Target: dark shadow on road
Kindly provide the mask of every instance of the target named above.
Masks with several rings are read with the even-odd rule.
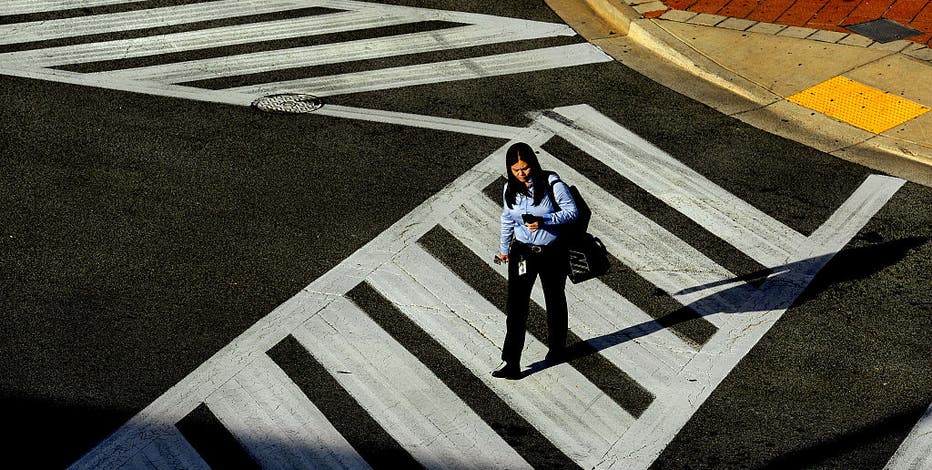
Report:
[[[801,305],[813,299],[833,285],[840,283],[864,279],[900,262],[914,250],[929,242],[931,238],[915,236],[868,246],[843,250],[837,254],[813,280],[797,301],[795,305]],[[863,235],[868,239],[872,239],[874,235],[870,234]]]
[[[4,467],[18,460],[21,464],[20,468],[40,469],[64,469],[91,447],[132,416],[134,411],[117,405],[106,406],[89,402],[80,403],[44,392],[28,392],[24,390],[10,390],[5,387],[0,393],[0,408],[3,412],[4,423],[8,430],[4,439]],[[27,449],[35,449],[38,444],[43,451],[26,452]]]
[[[27,468],[31,470],[58,470],[72,468],[156,468],[145,464],[153,460],[160,463],[159,468],[205,468],[242,470],[275,463],[293,468],[315,468],[310,462],[318,462],[322,468],[364,468],[363,461],[373,469],[396,468],[390,454],[367,459],[362,458],[367,449],[328,446],[324,440],[304,443],[270,435],[261,429],[248,430],[236,436],[203,403],[177,423],[136,421],[127,423],[126,410],[63,401],[51,396],[27,398],[3,395],[1,403],[8,415],[23,414],[22,420],[6,421],[13,434],[5,439],[4,468]],[[105,442],[114,433],[119,431],[133,437],[116,446],[117,451],[125,446],[135,448],[122,457],[94,447]],[[49,421],[42,416],[52,414],[74,417],[73,424],[66,429],[48,426]],[[441,463],[428,460],[404,468],[420,468],[425,464],[439,469]],[[93,466],[94,458],[100,458],[111,465]],[[103,414],[108,423],[94,423]],[[39,445],[40,451],[29,451]],[[87,463],[80,460],[91,456]],[[107,459],[117,457],[112,462]]]
[[[818,466],[835,457],[855,449],[868,445],[893,434],[903,434],[896,441],[902,441],[916,423],[917,419],[924,413],[925,407],[915,406],[907,410],[894,414],[862,428],[838,435],[813,446],[784,454],[772,460],[761,468],[761,470],[781,470],[791,468],[809,468]]]

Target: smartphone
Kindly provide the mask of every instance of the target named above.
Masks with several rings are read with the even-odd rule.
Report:
[[[526,224],[535,222],[537,219],[537,217],[531,214],[522,214],[522,218],[524,223],[526,223]]]

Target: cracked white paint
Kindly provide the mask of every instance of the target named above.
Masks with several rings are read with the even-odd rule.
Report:
[[[601,352],[608,360],[630,375],[643,386],[656,390],[675,384],[674,375],[696,351],[667,330],[660,330],[646,337],[645,341],[637,343],[617,338],[618,344]],[[573,313],[569,320],[569,328],[582,338],[593,338],[618,332],[629,326],[650,322],[652,318],[616,292],[598,281],[576,285],[567,284],[567,299]],[[497,223],[501,208],[479,193],[463,196],[464,204],[441,224],[504,278],[507,274],[504,266],[495,266],[488,254],[490,247],[497,246],[499,238]],[[545,305],[542,292],[537,284],[532,294],[532,300],[541,306]],[[462,217],[464,213],[481,214],[487,225],[474,223],[475,217]],[[576,183],[578,175],[561,172],[561,178]],[[541,159],[544,167],[552,168],[550,159]],[[593,346],[601,350],[600,342],[594,340]]]
[[[504,314],[418,246],[414,245],[399,253],[394,262],[411,276],[399,275],[402,271],[390,265],[383,266],[368,279],[373,287],[389,299],[398,299],[398,303],[408,303],[410,297],[418,303],[431,302],[440,310],[445,305],[450,307],[446,315],[409,308],[401,310],[423,330],[429,334],[513,408],[563,451],[586,468],[592,466],[591,455],[603,449],[633,418],[611,400],[599,400],[605,394],[567,363],[545,369],[515,382],[505,382],[492,378],[488,373],[499,364],[500,346],[504,338]],[[525,348],[526,356],[542,358],[547,346],[528,336]],[[591,404],[594,409],[585,411]]]
[[[349,369],[353,374],[331,374],[380,425],[417,460],[428,468],[529,468],[528,464],[428,369],[384,331],[362,311],[345,299],[338,299],[291,334],[328,370]],[[483,448],[483,453],[468,453],[464,451],[475,446]],[[266,426],[260,426],[253,432],[265,432]]]
[[[0,6],[0,15],[4,16],[9,15],[14,15],[29,14],[83,8],[96,7],[117,4],[139,3],[147,0],[5,0]]]
[[[87,35],[136,30],[184,24],[210,20],[299,9],[310,6],[304,1],[229,0],[223,1],[145,9],[115,13],[0,25],[0,45],[23,43]]]
[[[584,105],[556,108],[553,113],[543,113],[541,122],[642,188],[731,244],[766,267],[784,264],[805,239],[802,235],[723,189],[637,135]]]
[[[576,35],[567,25],[487,15],[342,0],[291,0],[270,2],[223,0],[214,2],[14,24],[0,25],[0,45],[141,29],[310,7],[325,7],[345,11],[302,18],[210,28],[193,31],[12,52],[0,54],[0,74],[4,74],[143,93],[233,104],[248,104],[261,96],[277,93],[305,93],[326,96],[487,77],[611,61],[600,49],[587,43],[447,61],[283,81],[213,91],[173,84],[288,69],[405,55],[540,38]],[[454,28],[244,54],[93,73],[75,73],[49,67],[62,65],[117,60],[191,51],[208,48],[428,21],[434,20],[465,24]]]
[[[360,40],[230,56],[127,69],[111,72],[101,72],[95,75],[115,77],[124,80],[146,80],[164,83],[177,83],[223,77],[261,73],[276,70],[323,65],[435,51],[559,35],[566,30],[553,26],[504,31],[483,25],[469,25],[455,28],[365,39]],[[229,91],[260,95],[276,93],[286,90],[299,92],[311,87],[321,79],[310,78],[273,84],[230,89]],[[367,77],[366,73],[353,73],[350,77]],[[390,18],[397,23],[402,19]]]
[[[932,467],[932,405],[930,405],[887,464],[883,470],[927,470]]]
[[[141,57],[258,42],[336,33],[355,30],[397,25],[421,21],[415,16],[398,16],[367,10],[331,14],[228,26],[154,36],[78,44],[0,54],[0,61],[14,61],[35,66],[48,67]]]
[[[329,370],[350,370],[353,374],[334,373],[334,377],[417,458],[426,464],[476,466],[486,463],[464,450],[491,445],[470,439],[487,439],[502,455],[514,458],[491,431],[463,433],[463,429],[483,429],[481,420],[454,397],[439,398],[430,394],[451,394],[441,385],[418,385],[438,380],[342,296],[362,281],[368,282],[573,460],[585,467],[647,468],[728,373],[774,323],[836,251],[840,250],[904,182],[895,178],[871,176],[830,219],[799,245],[787,262],[773,267],[775,273],[758,289],[733,279],[733,275],[602,190],[553,156],[541,151],[542,162],[583,190],[594,212],[592,231],[603,240],[614,255],[683,302],[695,307],[721,329],[697,352],[663,329],[605,347],[601,353],[656,396],[639,419],[631,416],[566,363],[547,368],[515,382],[494,380],[487,373],[497,365],[504,332],[504,315],[415,242],[438,223],[448,228],[486,263],[497,246],[497,209],[480,191],[499,178],[505,145],[273,312],[153,404],[74,467],[114,467],[137,454],[151,436],[162,439],[160,423],[173,423],[235,378],[239,384],[245,367],[287,334],[293,334]],[[650,328],[653,320],[596,280],[567,288],[573,306],[572,329],[585,339],[601,334]],[[539,147],[554,135],[534,123],[512,137]],[[526,347],[526,358],[543,357],[546,347],[530,337]],[[573,107],[581,122],[598,114],[589,107]],[[459,410],[449,415],[438,414],[437,403],[455,403]],[[475,127],[458,123],[450,128],[472,132]],[[623,220],[627,223],[612,227],[606,220]],[[423,116],[416,123],[431,122]],[[697,179],[696,185],[711,184]]]

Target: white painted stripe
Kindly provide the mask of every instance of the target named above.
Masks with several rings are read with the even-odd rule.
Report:
[[[27,14],[86,8],[122,4],[140,3],[146,0],[6,0],[0,6],[0,15],[12,15]]]
[[[398,112],[359,108],[336,105],[326,105],[313,114],[335,117],[417,127],[422,128],[447,131],[505,139],[509,139],[526,131],[526,128],[522,128],[470,121]]]
[[[136,454],[129,464],[123,468],[128,468],[134,470],[158,470],[159,468],[156,463],[149,460],[149,456],[141,452]]]
[[[283,339],[287,334],[309,318],[319,313],[321,309],[334,299],[330,296],[312,294],[306,290],[302,290],[255,324],[131,419],[119,429],[69,468],[76,469],[92,469],[122,467],[135,455],[151,442],[173,432],[175,424],[183,418],[251,362],[257,353],[263,353]]]
[[[302,325],[293,335],[384,429],[419,462],[429,468],[530,468],[528,464],[497,434],[419,361],[356,306],[344,299],[338,299],[320,314]]]
[[[288,438],[263,411],[257,402],[242,386],[236,378],[223,384],[217,392],[208,397],[206,404],[221,423],[239,442],[257,464],[264,469],[308,468],[311,462],[302,460],[300,455],[295,455],[290,452],[291,443]]]
[[[844,247],[870,219],[907,181],[899,178],[879,175],[870,175],[848,199],[836,210],[830,218],[810,235],[807,245],[812,248],[808,253],[804,252],[798,258],[805,256],[809,257],[834,255]]]
[[[614,338],[609,341],[591,341],[603,356],[641,385],[652,392],[674,385],[676,381],[675,375],[696,351],[666,329],[662,329],[639,338]],[[584,340],[616,333],[639,324],[650,323],[654,319],[597,279],[577,285],[567,283],[567,297],[569,313],[569,328]],[[499,243],[499,216],[502,209],[477,192],[463,197],[464,205],[441,224],[504,278],[508,278],[506,268],[492,264],[491,257]],[[545,306],[543,295],[539,287],[540,283],[536,283],[532,298],[540,306]]]
[[[265,469],[316,468],[369,468],[368,464],[338,432],[321,412],[311,403],[303,392],[265,355],[257,355],[255,360],[233,379],[224,383],[218,391],[207,398],[206,404],[224,425],[247,450],[257,463]]]
[[[368,277],[373,286],[469,369],[516,411],[568,456],[584,468],[590,468],[598,463],[605,449],[614,442],[634,419],[609,397],[568,364],[561,364],[538,371],[518,381],[505,381],[492,378],[489,372],[499,364],[500,347],[504,337],[505,316],[460,279],[418,246],[411,246],[394,260],[397,266],[385,265]],[[524,352],[524,361],[540,360],[546,352],[546,346],[528,335]]]
[[[204,462],[199,454],[181,434],[176,428],[162,438],[155,441],[138,454],[137,460],[144,461],[144,466],[164,470],[174,470],[182,468],[196,470],[210,470],[209,466]],[[128,468],[140,468],[141,465],[130,464]]]
[[[558,34],[566,36],[573,36],[577,34],[570,26],[515,18],[448,10],[442,10],[395,5],[388,5],[380,3],[345,0],[317,0],[319,6],[337,9],[354,10],[376,10],[396,15],[415,16],[428,20],[446,21],[467,24],[473,24],[512,30],[547,28],[559,26],[563,31]]]
[[[418,21],[417,18],[392,16],[370,10],[358,12],[347,12],[230,26],[129,39],[80,44],[0,54],[0,60],[44,67],[122,59],[219,47],[325,34],[395,25]]]
[[[883,470],[920,470],[932,468],[932,405],[930,405],[906,438],[885,466]]]
[[[500,166],[505,151],[503,147],[468,171],[440,192],[434,195],[377,237],[256,323],[122,426],[69,468],[74,469],[97,469],[123,466],[146,446],[163,435],[228,380],[235,376],[260,351],[267,351],[334,300],[347,292],[403,248],[413,243],[455,208],[457,195],[462,189],[491,182]],[[524,129],[513,137],[519,141],[546,141],[546,134],[536,129]]]
[[[88,35],[144,29],[213,20],[299,9],[315,6],[313,3],[294,0],[264,1],[256,0],[224,0],[219,1],[105,14],[90,16],[0,25],[0,45],[21,43]]]
[[[304,455],[305,460],[311,460],[313,468],[343,468],[366,469],[370,466],[332,425],[321,411],[311,402],[300,388],[279,368],[266,355],[257,356],[256,361],[238,375],[236,380],[259,402],[264,412],[268,414],[285,433],[286,437],[295,444],[294,452],[299,452]]]
[[[367,277],[373,282],[386,272],[412,276],[387,263],[404,249],[418,250],[414,242],[462,204],[461,195],[483,188],[499,177],[506,144],[341,263],[258,322],[141,412],[71,467],[76,468],[118,467],[126,464],[154,441],[165,437],[174,424],[240,371],[258,352],[265,351]],[[806,259],[813,253],[831,251],[830,246],[842,247],[904,182],[893,178],[871,177],[849,203],[812,236],[812,241],[823,248],[807,246],[791,259],[799,259],[798,272],[769,280],[759,295],[749,299],[745,307],[736,309],[725,326],[680,374],[698,385],[679,394],[660,395],[638,420],[619,438],[608,452],[591,455],[576,455],[577,461],[606,465],[613,462],[619,467],[646,468],[725,376],[784,312],[773,305],[782,305],[802,291],[829,256]],[[456,356],[479,374],[495,359],[495,352],[484,346],[487,342],[498,344],[501,336],[488,336],[460,319],[465,335],[454,329],[445,344],[462,348]],[[438,312],[462,312],[483,324],[483,310],[469,311],[409,304],[399,306],[412,312],[421,308],[423,321],[434,320]],[[538,147],[552,136],[533,123],[531,127],[513,136],[511,141],[527,141]],[[563,436],[564,429],[554,427],[544,434],[558,442],[573,442],[576,436]],[[454,298],[469,289],[461,285],[439,293],[444,298]],[[469,359],[469,346],[459,344],[461,337],[470,338],[476,352],[488,355]],[[356,113],[378,120],[378,115],[367,115],[365,110],[346,108],[341,111],[348,117]],[[494,388],[515,385],[480,375]],[[243,95],[218,93],[210,98],[219,102],[222,95],[232,102]],[[449,124],[427,118],[416,125],[443,126]],[[58,81],[82,83],[70,75],[53,76]],[[429,273],[423,278],[414,273],[418,283],[437,282]],[[424,258],[435,262],[427,254],[416,254],[415,268],[425,268],[417,262]],[[493,319],[501,324],[501,312],[492,312]],[[663,241],[648,238],[644,243],[658,244]],[[14,69],[21,77],[33,73]],[[543,350],[538,349],[530,353],[541,354]],[[644,250],[632,245],[632,251]],[[409,273],[417,270],[405,266]]]
[[[777,267],[776,272],[758,290],[745,298],[745,302],[736,309],[715,339],[703,348],[703,354],[696,357],[683,369],[687,373],[700,376],[700,381],[712,387],[717,385],[716,378],[723,378],[792,304],[805,289],[818,272],[847,244],[886,203],[905,182],[901,179],[871,174],[859,187],[807,240],[797,251],[787,265]]]
[[[167,83],[179,83],[214,78],[253,74],[300,67],[307,67],[444,50],[556,35],[560,28],[547,24],[548,28],[512,30],[493,29],[481,26],[464,26],[447,29],[364,39],[360,40],[252,53],[128,69],[99,73],[122,79],[150,80]]]
[[[254,86],[228,89],[237,92],[255,94],[267,94],[287,92],[307,93],[317,96],[330,96],[411,86],[505,75],[604,62],[614,60],[590,44],[580,44],[539,49],[514,53],[502,54],[418,65],[392,68],[362,72],[272,83]]]
[[[577,186],[592,210],[590,232],[602,241],[610,253],[638,274],[669,294],[680,303],[691,307],[717,327],[721,320],[717,313],[732,311],[744,301],[741,295],[735,295],[739,300],[717,295],[721,292],[736,294],[735,289],[752,288],[743,281],[735,280],[735,275],[659,225],[616,198],[584,176],[545,151],[541,150],[539,157],[543,165],[557,172],[565,182]],[[704,285],[712,286],[701,292],[695,292],[694,287]]]
[[[457,195],[465,188],[482,187],[498,177],[507,144],[430,198],[352,255],[264,317],[131,419],[80,459],[69,467],[73,469],[90,469],[122,467],[153,441],[162,437],[180,420],[247,365],[257,353],[266,351],[309,319],[316,315],[335,298],[343,295],[395,254],[418,239],[458,205]],[[526,128],[512,136],[512,142],[521,141],[543,143],[551,136],[547,132],[536,128]],[[55,77],[63,81],[67,77]]]
[[[100,88],[199,101],[244,106],[249,106],[258,97],[244,94],[210,90],[176,85],[171,85],[140,81],[111,80],[84,74],[55,69],[33,68],[27,68],[20,65],[0,64],[0,74],[79,85],[96,87]]]
[[[770,267],[784,264],[805,240],[802,235],[725,190],[672,157],[654,145],[621,126],[587,105],[581,105],[554,109],[556,113],[563,115],[570,122],[562,122],[542,115],[540,122],[550,127],[557,133],[664,202],[765,266]]]
[[[0,74],[102,88],[176,98],[243,106],[250,106],[253,101],[263,95],[251,95],[220,90],[207,90],[177,85],[170,85],[138,81],[127,81],[107,80],[78,73],[52,69],[35,69],[15,68],[5,65],[0,65]],[[484,136],[495,138],[508,139],[528,132],[527,128],[522,128],[424,115],[327,104],[312,114],[316,115],[384,123]]]
[[[850,240],[890,198],[904,182],[896,178],[872,175],[855,192],[792,256],[792,261],[763,284],[760,291],[749,297],[744,305],[731,315],[718,332],[682,371],[683,376],[696,383],[695,387],[666,395],[658,395],[653,404],[606,456],[616,462],[611,468],[626,469],[648,468],[711,393],[792,304],[835,253],[843,248]]]

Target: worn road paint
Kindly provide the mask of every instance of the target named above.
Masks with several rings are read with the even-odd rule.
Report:
[[[274,21],[136,38],[45,48],[0,54],[0,74],[27,77],[121,90],[215,102],[250,103],[263,95],[275,93],[307,93],[325,96],[479,78],[611,61],[610,57],[589,43],[474,58],[268,83],[223,90],[211,90],[173,84],[291,69],[540,38],[576,35],[567,25],[477,14],[341,0],[257,2],[223,1],[34,22],[0,25],[0,45],[133,30],[310,7],[326,7],[344,11],[284,21]],[[466,25],[449,29],[236,55],[93,73],[74,73],[48,67],[132,58],[199,50],[204,48],[353,30],[425,21],[448,21]]]
[[[413,16],[396,16],[369,10],[347,12],[212,28],[208,29],[128,39],[86,43],[0,54],[0,61],[16,61],[34,66],[47,67],[107,61],[174,53],[258,42],[337,33],[356,30],[399,25],[423,20]]]
[[[348,374],[337,373],[333,376],[378,423],[427,468],[529,468],[528,464],[430,371],[357,307],[344,298],[337,298],[318,314],[303,324],[291,334],[329,371],[348,370]],[[251,434],[262,436],[263,429],[251,429]]]
[[[146,0],[6,0],[0,7],[0,15],[14,15],[40,13],[56,11],[104,6],[119,4],[138,3]]]
[[[324,415],[273,361],[264,355],[258,357],[234,379],[227,381],[213,394],[208,397],[205,403],[224,425],[244,446],[260,466],[265,469],[314,468],[364,468],[368,465],[330,423]]]
[[[613,336],[628,351],[647,356],[640,359],[615,358],[613,363],[632,377],[650,378],[639,382],[656,397],[641,417],[633,418],[566,363],[544,369],[516,382],[492,380],[487,373],[498,364],[499,346],[504,333],[503,314],[416,244],[417,240],[437,224],[463,225],[463,210],[472,207],[471,216],[494,229],[498,216],[492,207],[476,208],[472,202],[486,186],[497,180],[507,144],[256,324],[75,464],[74,468],[119,468],[149,444],[149,440],[169,435],[174,423],[217,392],[229,380],[236,379],[267,350],[290,333],[303,337],[302,343],[322,362],[342,363],[354,355],[348,353],[329,359],[330,349],[313,347],[314,335],[325,329],[342,335],[363,323],[385,342],[384,332],[361,319],[337,328],[316,324],[327,318],[347,318],[349,311],[344,295],[361,282],[368,282],[442,345],[563,452],[583,467],[647,468],[717,386],[792,303],[834,253],[840,250],[905,182],[900,179],[873,175],[817,230],[795,247],[785,263],[767,265],[775,271],[759,289],[729,277],[728,272],[705,259],[708,271],[689,282],[652,279],[682,290],[678,295],[698,308],[720,328],[698,352],[690,354],[685,345],[665,360],[675,362],[664,366],[650,361],[650,348],[636,348],[629,337]],[[550,154],[541,153],[543,164],[582,185],[597,218],[631,217],[617,229],[594,218],[592,229],[618,258],[645,272],[669,262],[667,258],[681,253],[649,250],[624,240],[652,233],[669,241],[676,237],[659,231],[653,222],[632,212]],[[565,130],[541,118],[512,138],[540,145]],[[618,318],[627,318],[616,333],[644,330],[650,338],[654,320],[619,313]],[[606,119],[589,106],[577,106],[575,135],[588,122]],[[480,244],[490,242],[489,253],[498,244],[492,238],[469,231],[462,241],[479,254]],[[376,370],[385,365],[376,353],[356,357],[362,370]],[[589,292],[571,293],[581,311],[594,310]],[[367,387],[345,383],[347,390],[361,401],[375,393]],[[419,413],[419,406],[393,402],[392,408],[412,419]],[[659,269],[672,277],[680,270],[694,274],[690,266],[678,262]],[[528,357],[542,356],[546,347],[533,339],[527,344]],[[582,326],[574,319],[574,330],[586,336],[607,326]],[[661,179],[668,169],[657,165],[647,179]],[[729,224],[757,223],[737,216]],[[700,179],[695,187],[708,188],[711,183]],[[600,349],[612,358],[612,344]],[[752,231],[757,228],[740,226],[739,230]],[[569,385],[572,394],[560,391]],[[669,367],[658,375],[657,367]],[[667,341],[680,341],[669,335]]]
[[[258,96],[286,92],[302,93],[322,97],[412,86],[497,76],[605,62],[613,60],[598,49],[587,43],[525,51],[416,65],[296,80],[227,90]]]
[[[932,405],[930,405],[918,422],[884,468],[884,470],[910,470],[932,468]]]
[[[572,143],[601,161],[689,218],[709,229],[718,236],[765,266],[784,264],[791,254],[805,239],[802,235],[726,191],[650,143],[613,122],[603,115],[589,111],[583,105],[557,109],[543,116],[543,123],[567,138]]]
[[[324,65],[476,46],[565,34],[565,29],[555,25],[515,30],[504,30],[481,25],[470,25],[448,29],[365,39],[359,40],[206,59],[98,73],[99,75],[132,80],[146,80],[164,83],[182,83],[221,77],[255,74],[277,70]],[[289,81],[257,88],[269,88],[271,92],[285,90],[303,92],[302,84]],[[354,73],[349,76],[360,76],[358,81],[363,82],[368,79],[364,73]],[[249,88],[230,90],[251,93]],[[327,77],[315,77],[310,83],[317,79],[326,82]]]
[[[178,433],[175,424],[202,403],[208,403],[234,432],[254,434],[238,425],[239,410],[256,419],[264,412],[271,435],[285,434],[307,446],[343,445],[325,426],[304,435],[287,432],[290,426],[275,419],[275,400],[249,391],[258,374],[275,374],[264,353],[289,334],[320,333],[306,327],[336,312],[347,312],[344,294],[365,280],[397,302],[397,306],[432,335],[573,460],[586,467],[647,468],[717,386],[791,304],[834,253],[840,250],[904,182],[895,178],[872,175],[826,223],[806,238],[717,186],[585,104],[544,112],[526,129],[449,119],[327,105],[315,114],[526,141],[539,148],[556,133],[774,271],[760,289],[749,286],[659,226],[619,202],[554,157],[542,152],[544,163],[575,182],[590,196],[595,215],[591,230],[604,240],[614,255],[650,281],[713,322],[720,330],[695,354],[628,302],[619,302],[618,324],[601,324],[592,316],[572,325],[585,338],[609,330],[602,353],[656,396],[642,416],[634,419],[567,365],[546,368],[516,383],[491,380],[486,374],[496,364],[503,327],[502,315],[417,246],[415,241],[437,224],[454,224],[466,197],[474,196],[498,177],[506,145],[254,325],[74,464],[73,468],[117,468],[145,463],[164,468],[186,460],[197,466],[196,453]],[[212,90],[117,77],[118,73],[85,74],[42,68],[24,58],[41,56],[42,50],[7,54],[0,68],[2,74],[226,104],[249,105],[259,91]],[[215,16],[194,5],[66,20],[0,27],[7,43],[182,23]],[[473,14],[335,0],[330,1],[261,3],[270,11],[319,6],[360,13],[386,9],[396,16],[461,22],[498,31],[537,25],[541,35],[565,35],[563,26]],[[501,60],[514,58],[506,54],[474,59],[487,61],[481,71],[457,72],[458,60],[444,63],[462,79],[606,60],[596,48],[583,44],[531,51],[535,58],[517,66]],[[378,88],[438,82],[428,72],[414,78],[398,75],[421,70],[404,66],[380,72]],[[601,288],[587,287],[570,291],[583,313],[606,308],[595,300]],[[356,76],[347,75],[318,88],[325,93],[362,91]],[[552,387],[554,383],[570,384],[586,407]],[[310,416],[315,412],[310,401],[291,394],[289,400]],[[161,53],[154,37],[139,54]],[[89,54],[107,54],[106,45],[85,46]],[[411,289],[388,289],[385,285],[406,280]],[[279,375],[277,384],[296,393],[293,383]],[[435,434],[411,436],[405,443],[438,438]],[[529,352],[542,355],[543,345],[530,340]],[[545,408],[555,402],[568,405],[557,414]],[[441,462],[429,451],[420,455],[424,462]],[[482,248],[475,241],[463,240],[477,255]],[[279,455],[258,454],[275,466]],[[193,34],[182,47],[199,48]],[[161,20],[151,15],[156,10],[172,12]],[[62,56],[63,50],[48,49],[49,59]],[[370,392],[346,384],[358,397]],[[246,13],[222,13],[235,16],[260,12],[256,5]],[[346,19],[346,12],[318,17]],[[50,10],[67,3],[44,2]],[[287,459],[317,458],[295,453]],[[674,345],[674,352],[659,352],[666,345]],[[464,416],[476,423],[477,417],[469,411]],[[477,215],[491,209],[471,207]],[[417,409],[403,409],[417,418]],[[458,445],[439,451],[444,456]],[[385,412],[373,405],[372,414]],[[417,303],[405,296],[419,295]],[[312,348],[316,358],[324,352]],[[500,454],[515,458],[507,449]]]
[[[298,1],[276,1],[224,0],[224,1],[201,3],[79,17],[0,25],[0,45],[13,44],[88,35],[137,30],[266,13],[298,9],[316,5]]]

